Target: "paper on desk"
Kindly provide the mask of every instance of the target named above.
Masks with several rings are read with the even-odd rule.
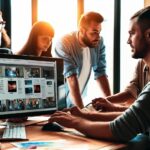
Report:
[[[66,142],[68,141],[62,140],[52,140],[50,141],[34,141],[20,142],[12,143],[13,145],[19,148],[22,148],[27,149],[33,146],[40,147],[45,147],[43,148],[50,147],[55,147],[53,146],[57,147],[55,146],[60,147],[61,146]]]
[[[66,140],[61,139],[59,140],[43,141],[33,141],[21,142],[11,143],[14,145],[18,148],[17,150],[28,150],[30,147],[35,146],[37,147],[34,149],[39,150],[77,150],[75,149],[82,150],[89,150],[89,147],[88,146],[83,144],[75,145],[73,147],[73,143],[71,142],[66,141]],[[12,150],[16,150],[17,149],[10,149]]]

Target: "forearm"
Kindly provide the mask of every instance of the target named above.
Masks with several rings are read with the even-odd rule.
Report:
[[[108,79],[104,74],[102,77],[101,75],[98,79],[97,77],[97,80],[96,80],[100,89],[103,93],[104,97],[112,95],[111,94],[111,92]]]
[[[84,107],[81,96],[78,82],[76,75],[73,75],[67,78],[67,82],[69,86],[70,94],[70,96],[74,104],[80,108],[83,108]]]
[[[122,112],[90,112],[83,114],[83,116],[82,117],[89,120],[94,121],[112,121],[113,120],[122,114]]]
[[[121,112],[126,110],[127,108],[128,110],[129,105],[123,105],[119,104],[121,105],[115,105],[116,107],[114,111],[121,111]]]
[[[115,103],[123,103],[129,101],[132,103],[133,103],[135,99],[129,92],[125,91],[125,92],[118,93],[111,96],[108,96],[107,98],[110,102]]]
[[[69,128],[73,128],[77,130],[87,136],[90,137],[102,139],[113,139],[113,137],[110,126],[110,122],[105,122],[95,121],[95,122],[85,119],[81,117],[77,117],[66,112],[58,111],[56,113],[52,114],[49,120],[49,122],[56,122],[60,124],[65,127]],[[80,111],[78,107],[73,107],[77,109],[74,109]]]
[[[109,122],[93,122],[86,120],[83,119],[81,120],[78,119],[74,124],[75,129],[87,136],[90,137],[101,139],[112,139],[110,140],[114,139],[111,131],[109,126]]]
[[[5,43],[5,44],[6,47],[10,47],[11,43],[11,41],[8,35],[7,34],[6,30],[4,28],[2,31],[2,37]]]

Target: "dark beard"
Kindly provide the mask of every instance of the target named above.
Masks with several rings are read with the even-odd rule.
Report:
[[[137,53],[139,54],[134,54],[133,53],[132,58],[137,59],[144,58],[145,56],[145,54],[141,53]]]
[[[145,58],[148,53],[148,50],[146,45],[144,48],[143,46],[143,50],[137,52],[132,54],[132,58],[138,59],[139,58]]]
[[[89,41],[87,37],[83,37],[82,40],[85,45],[91,48],[94,48],[96,46],[92,46],[94,45]]]
[[[140,44],[141,42],[140,47],[139,49],[135,51],[136,52],[132,54],[132,58],[138,59],[139,58],[145,58],[146,56],[149,52],[149,44],[147,44],[146,39],[143,37],[142,36],[139,42]],[[133,49],[133,51],[134,51],[134,50]]]

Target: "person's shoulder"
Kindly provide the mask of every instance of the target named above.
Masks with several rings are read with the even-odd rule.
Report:
[[[141,95],[149,93],[150,96],[150,80],[145,86],[139,96],[141,96]]]
[[[69,33],[64,35],[58,39],[57,44],[62,44],[66,46],[72,45],[72,44],[76,43],[77,39],[76,36],[77,32],[71,32]]]
[[[145,88],[148,89],[149,89],[149,93],[150,91],[150,81],[146,84]]]
[[[63,36],[62,36],[61,40],[64,41],[71,41],[76,39],[76,34],[78,33],[74,32],[69,32],[71,33],[66,34]]]

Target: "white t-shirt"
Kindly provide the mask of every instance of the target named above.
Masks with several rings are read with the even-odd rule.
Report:
[[[78,79],[79,83],[80,93],[82,93],[86,84],[87,81],[90,75],[91,71],[91,60],[90,49],[87,47],[82,49],[84,50],[82,51],[83,55],[83,63],[81,72]]]

